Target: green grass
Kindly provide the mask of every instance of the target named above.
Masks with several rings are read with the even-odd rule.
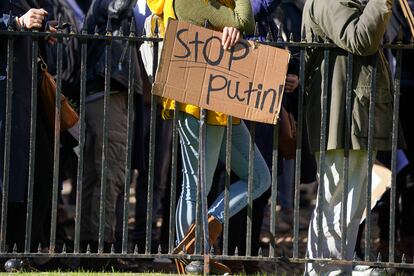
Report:
[[[112,272],[20,272],[8,273],[2,272],[4,273],[0,273],[0,276],[12,275],[21,276],[57,276],[57,275],[62,276],[96,276],[100,275],[109,276],[113,275],[120,276],[131,276],[135,275],[139,276],[146,275],[156,276],[160,276],[173,275],[171,274],[153,273],[149,272],[145,273],[134,273]]]

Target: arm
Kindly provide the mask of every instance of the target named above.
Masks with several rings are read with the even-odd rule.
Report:
[[[232,9],[222,5],[217,0],[210,0],[206,2],[205,0],[177,0],[175,3],[175,11],[178,19],[190,22],[191,23],[202,26],[206,19],[216,30],[221,30],[225,27],[233,27],[247,34],[252,34],[254,31],[254,19],[250,2],[249,0],[235,0],[235,8]]]
[[[335,44],[349,52],[362,56],[374,54],[378,49],[387,26],[391,14],[392,0],[370,0],[363,11],[359,3],[354,0],[340,1],[315,1],[313,7],[314,12],[312,18],[317,25]]]
[[[137,0],[114,0],[109,3],[108,10],[108,15],[110,18],[114,18],[119,19],[119,18],[129,14],[129,13],[133,8],[136,4]]]

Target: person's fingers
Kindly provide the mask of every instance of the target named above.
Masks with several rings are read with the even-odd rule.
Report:
[[[222,31],[224,31],[223,34],[223,40],[222,42],[224,51],[225,49],[226,51],[229,47],[231,39],[231,29],[227,27]]]
[[[49,25],[49,30],[52,34],[53,33],[57,32],[57,29]]]
[[[240,31],[237,31],[236,34],[236,39],[235,43],[237,43],[240,39]]]
[[[38,20],[43,21],[45,17],[42,15],[40,15],[32,14],[30,17],[31,20]]]
[[[230,47],[233,47],[237,42],[237,36],[238,32],[237,29],[233,28],[231,36],[231,40]]]
[[[228,35],[227,31],[228,33],[228,30],[226,26],[223,30],[222,37],[222,46],[224,46]]]
[[[49,13],[46,10],[42,9],[32,9],[28,11],[32,14],[45,16]]]

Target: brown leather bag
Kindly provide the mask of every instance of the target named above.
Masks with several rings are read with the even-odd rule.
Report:
[[[47,66],[43,59],[39,56],[39,60],[41,71],[42,77],[40,82],[39,91],[39,96],[42,107],[45,112],[51,127],[54,129],[55,123],[55,103],[56,97],[57,87],[56,83],[54,79],[47,70]],[[63,131],[68,129],[74,126],[78,122],[79,118],[77,112],[72,108],[67,99],[62,93],[61,95],[61,109],[60,130]]]
[[[279,116],[280,116],[279,125],[279,144],[278,149],[282,156],[286,159],[294,159],[296,156],[296,123],[293,114],[288,113],[282,104]]]

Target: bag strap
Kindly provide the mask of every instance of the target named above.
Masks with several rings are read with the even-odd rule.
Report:
[[[45,72],[45,70],[46,72],[48,68],[46,63],[39,52],[38,55],[38,64],[40,64],[40,66],[41,70]]]
[[[414,35],[414,18],[409,6],[409,5],[407,2],[407,0],[400,0],[400,5],[404,14],[405,17],[410,27],[411,33],[413,37]]]

